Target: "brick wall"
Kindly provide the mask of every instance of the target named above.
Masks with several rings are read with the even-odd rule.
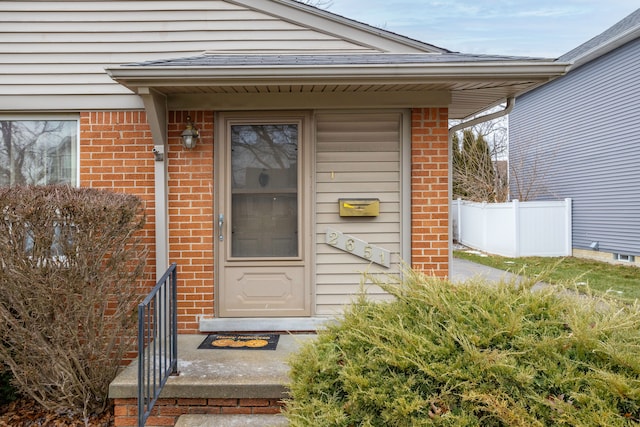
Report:
[[[214,186],[214,161],[213,112],[190,112],[179,111],[169,113],[168,134],[169,223],[169,258],[171,262],[177,262],[179,282],[178,293],[178,329],[180,333],[197,333],[199,325],[198,321],[201,316],[213,316],[214,278],[214,215],[213,208]],[[189,114],[200,135],[194,150],[186,150],[182,147],[180,135],[185,126]]]
[[[411,180],[412,220],[411,224],[412,242],[412,268],[441,277],[446,277],[449,273],[449,157],[448,130],[448,110],[444,108],[418,108],[412,110],[412,126],[411,157],[412,161]]]

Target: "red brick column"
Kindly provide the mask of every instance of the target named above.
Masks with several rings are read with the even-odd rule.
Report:
[[[214,304],[214,214],[213,209],[214,191],[214,120],[212,111],[202,112],[171,111],[169,115],[168,132],[168,162],[169,260],[178,263],[178,333],[198,333],[199,318],[203,316],[212,317]],[[190,151],[182,147],[180,134],[185,128],[188,114],[199,131],[199,136],[196,147]]]
[[[447,108],[417,108],[412,111],[411,187],[412,219],[411,229],[412,235],[412,268],[441,277],[449,276],[449,174],[448,113]]]

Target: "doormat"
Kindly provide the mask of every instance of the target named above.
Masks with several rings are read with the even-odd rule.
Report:
[[[208,336],[200,345],[197,349],[246,350],[275,350],[277,346],[280,335],[276,334],[213,334]]]

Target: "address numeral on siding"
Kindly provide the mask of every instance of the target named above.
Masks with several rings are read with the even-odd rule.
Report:
[[[385,267],[390,268],[390,251],[375,245],[369,243],[350,235],[346,235],[339,231],[329,228],[326,230],[326,242],[327,244],[343,251],[359,257],[371,262]]]

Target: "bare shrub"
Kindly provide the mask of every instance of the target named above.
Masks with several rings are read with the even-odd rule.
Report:
[[[508,185],[505,167],[500,167],[502,161],[498,160],[495,150],[491,148],[482,134],[475,134],[472,130],[468,129],[462,133],[462,140],[455,134],[452,139],[453,147],[452,167],[453,189],[453,197],[478,202],[505,202],[508,198]]]
[[[87,417],[105,410],[108,403],[108,386],[117,373],[121,359],[130,350],[135,337],[135,306],[139,299],[138,285],[143,274],[146,252],[138,232],[144,226],[145,218],[141,200],[137,197],[92,189],[61,186],[24,187],[0,188],[0,287],[0,355],[13,373],[15,385],[21,393],[34,399],[46,409]]]

